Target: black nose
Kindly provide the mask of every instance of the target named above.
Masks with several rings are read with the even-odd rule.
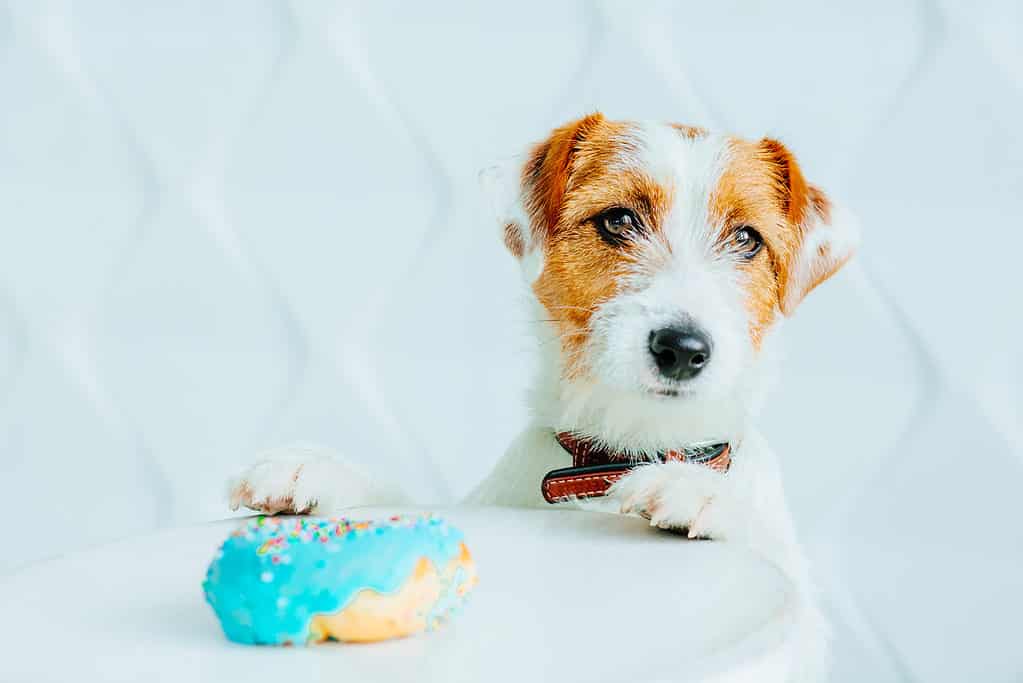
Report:
[[[662,376],[675,380],[685,380],[697,376],[709,362],[711,350],[710,340],[704,332],[692,326],[664,328],[651,332],[649,339],[649,349]]]

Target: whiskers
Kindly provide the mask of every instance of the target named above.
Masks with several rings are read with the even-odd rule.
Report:
[[[575,374],[582,371],[587,365],[586,359],[588,343],[593,331],[589,326],[574,329],[564,330],[557,323],[564,322],[556,319],[535,319],[534,322],[541,323],[552,323],[535,343],[535,347],[545,351],[549,349],[556,349],[560,357],[563,369],[570,374]]]
[[[563,342],[588,337],[592,331],[589,325],[583,328],[565,331],[560,329],[560,324],[567,321],[557,318],[547,317],[545,318],[532,318],[528,322],[536,324],[545,323],[555,326],[554,333],[551,339],[539,341],[541,345],[548,344],[552,341],[559,341]],[[596,307],[584,307],[568,305],[558,305],[554,306],[546,307],[548,313],[554,313],[561,310],[568,311],[576,311],[588,314],[588,316],[594,315],[597,311]]]
[[[556,332],[550,339],[540,340],[539,345],[541,346],[555,342],[565,342],[588,337],[591,332],[589,329],[584,329],[565,332]]]

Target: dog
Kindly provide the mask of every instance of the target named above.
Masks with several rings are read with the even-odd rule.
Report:
[[[532,419],[491,472],[468,496],[469,503],[518,506],[549,506],[541,486],[549,472],[578,464],[562,435],[634,464],[598,497],[568,496],[568,502],[646,516],[652,525],[687,535],[747,544],[778,566],[797,586],[805,608],[800,619],[800,679],[818,679],[827,668],[826,624],[815,605],[809,571],[788,512],[776,458],[753,424],[773,367],[775,330],[812,289],[836,273],[852,255],[859,237],[854,219],[805,178],[791,151],[775,139],[747,140],[678,124],[614,121],[596,112],[554,130],[546,140],[482,174],[505,246],[518,262],[534,308],[541,367],[530,396]],[[268,513],[303,513],[365,504],[406,502],[404,495],[321,450],[281,452],[251,467],[231,487],[231,503]],[[727,472],[687,458],[665,459],[664,454],[707,442],[729,444]]]

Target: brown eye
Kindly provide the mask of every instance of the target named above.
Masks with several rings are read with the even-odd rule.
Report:
[[[760,250],[763,244],[763,239],[758,231],[749,226],[741,226],[734,231],[730,242],[731,250],[746,259],[752,259]]]
[[[612,208],[597,216],[596,220],[598,231],[605,240],[612,244],[617,245],[626,241],[641,228],[639,221],[632,211],[622,208]]]

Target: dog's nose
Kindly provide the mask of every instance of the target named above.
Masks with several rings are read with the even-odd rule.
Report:
[[[650,333],[649,342],[650,351],[662,376],[675,380],[684,380],[696,377],[709,362],[711,351],[710,341],[706,333],[692,326],[663,328]]]

